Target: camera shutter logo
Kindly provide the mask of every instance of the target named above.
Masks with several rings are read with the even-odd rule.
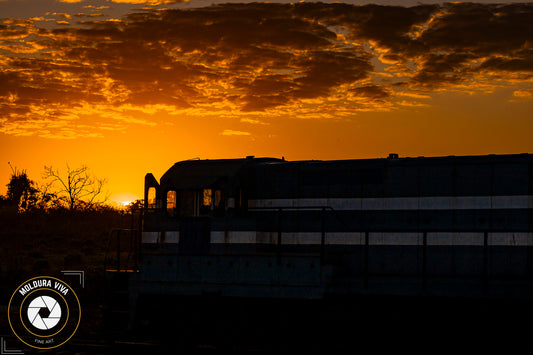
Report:
[[[67,342],[75,334],[81,319],[81,309],[78,297],[72,288],[62,280],[47,276],[39,276],[26,281],[17,288],[11,297],[8,307],[8,319],[11,329],[20,341],[31,347],[39,349],[50,349],[58,347]]]
[[[61,308],[58,301],[54,298],[49,296],[38,296],[31,301],[27,309],[27,315],[30,322],[33,326],[41,330],[49,330],[55,327],[59,322],[61,318]]]

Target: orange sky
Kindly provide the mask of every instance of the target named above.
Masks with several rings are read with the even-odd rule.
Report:
[[[234,158],[248,155],[282,157],[292,160],[384,157],[393,152],[401,156],[521,153],[533,153],[532,127],[533,97],[533,4],[495,4],[463,3],[403,7],[366,5],[311,3],[232,4],[209,6],[208,2],[146,3],[140,1],[102,2],[54,2],[55,9],[36,8],[21,10],[33,0],[15,1],[0,1],[0,77],[0,193],[4,193],[11,171],[8,162],[20,169],[26,169],[31,179],[40,181],[44,164],[58,167],[88,165],[96,176],[108,178],[107,188],[115,202],[141,198],[145,173],[151,172],[158,178],[176,161],[193,158]]]

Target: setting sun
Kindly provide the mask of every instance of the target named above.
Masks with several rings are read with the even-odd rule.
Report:
[[[110,199],[111,200],[119,204],[124,207],[127,206],[133,202],[143,198],[138,195],[129,193],[119,193],[111,196]]]

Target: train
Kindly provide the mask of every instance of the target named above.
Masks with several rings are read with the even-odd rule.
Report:
[[[154,304],[158,298],[249,300],[254,302],[298,304],[365,297],[396,297],[525,300],[533,300],[533,154],[421,157],[400,157],[395,153],[383,158],[365,159],[288,161],[284,158],[248,157],[233,159],[196,159],[177,162],[157,180],[151,173],[145,175],[144,205],[138,239],[134,243],[136,256],[135,268],[117,267],[113,271],[128,278],[130,304],[135,304],[141,298],[150,296]]]

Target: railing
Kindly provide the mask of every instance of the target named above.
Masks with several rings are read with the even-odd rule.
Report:
[[[282,245],[282,234],[283,230],[282,225],[282,215],[284,210],[296,210],[300,211],[307,210],[315,210],[321,211],[321,231],[320,254],[320,263],[323,265],[325,261],[325,253],[326,231],[326,210],[334,211],[333,207],[327,206],[307,206],[305,207],[258,207],[248,208],[249,211],[277,211],[278,219],[277,243],[276,247],[277,259],[278,265],[281,261]],[[345,223],[341,220],[340,220],[343,224]]]
[[[483,238],[483,242],[478,244],[483,250],[481,278],[484,292],[487,290],[490,278],[489,271],[489,233],[533,233],[532,228],[516,229],[510,230],[493,228],[489,230],[485,229],[463,228],[465,229],[451,228],[436,228],[432,229],[424,228],[404,228],[398,229],[386,228],[356,228],[350,225],[339,215],[335,209],[330,206],[309,206],[303,207],[294,206],[290,207],[257,207],[249,208],[249,211],[273,211],[277,212],[277,238],[276,251],[278,262],[281,260],[283,242],[282,238],[283,228],[282,224],[284,211],[321,211],[321,222],[320,261],[323,266],[326,261],[326,245],[327,239],[326,216],[326,212],[331,212],[344,228],[346,232],[364,233],[363,256],[363,265],[364,285],[367,289],[370,275],[369,266],[370,233],[417,233],[422,236],[421,251],[422,255],[421,260],[421,270],[422,288],[426,290],[427,282],[429,277],[428,266],[428,233],[474,233]]]
[[[136,229],[113,229],[110,233],[104,259],[104,270],[115,272],[138,272],[139,256],[139,246],[140,240],[139,231]]]

